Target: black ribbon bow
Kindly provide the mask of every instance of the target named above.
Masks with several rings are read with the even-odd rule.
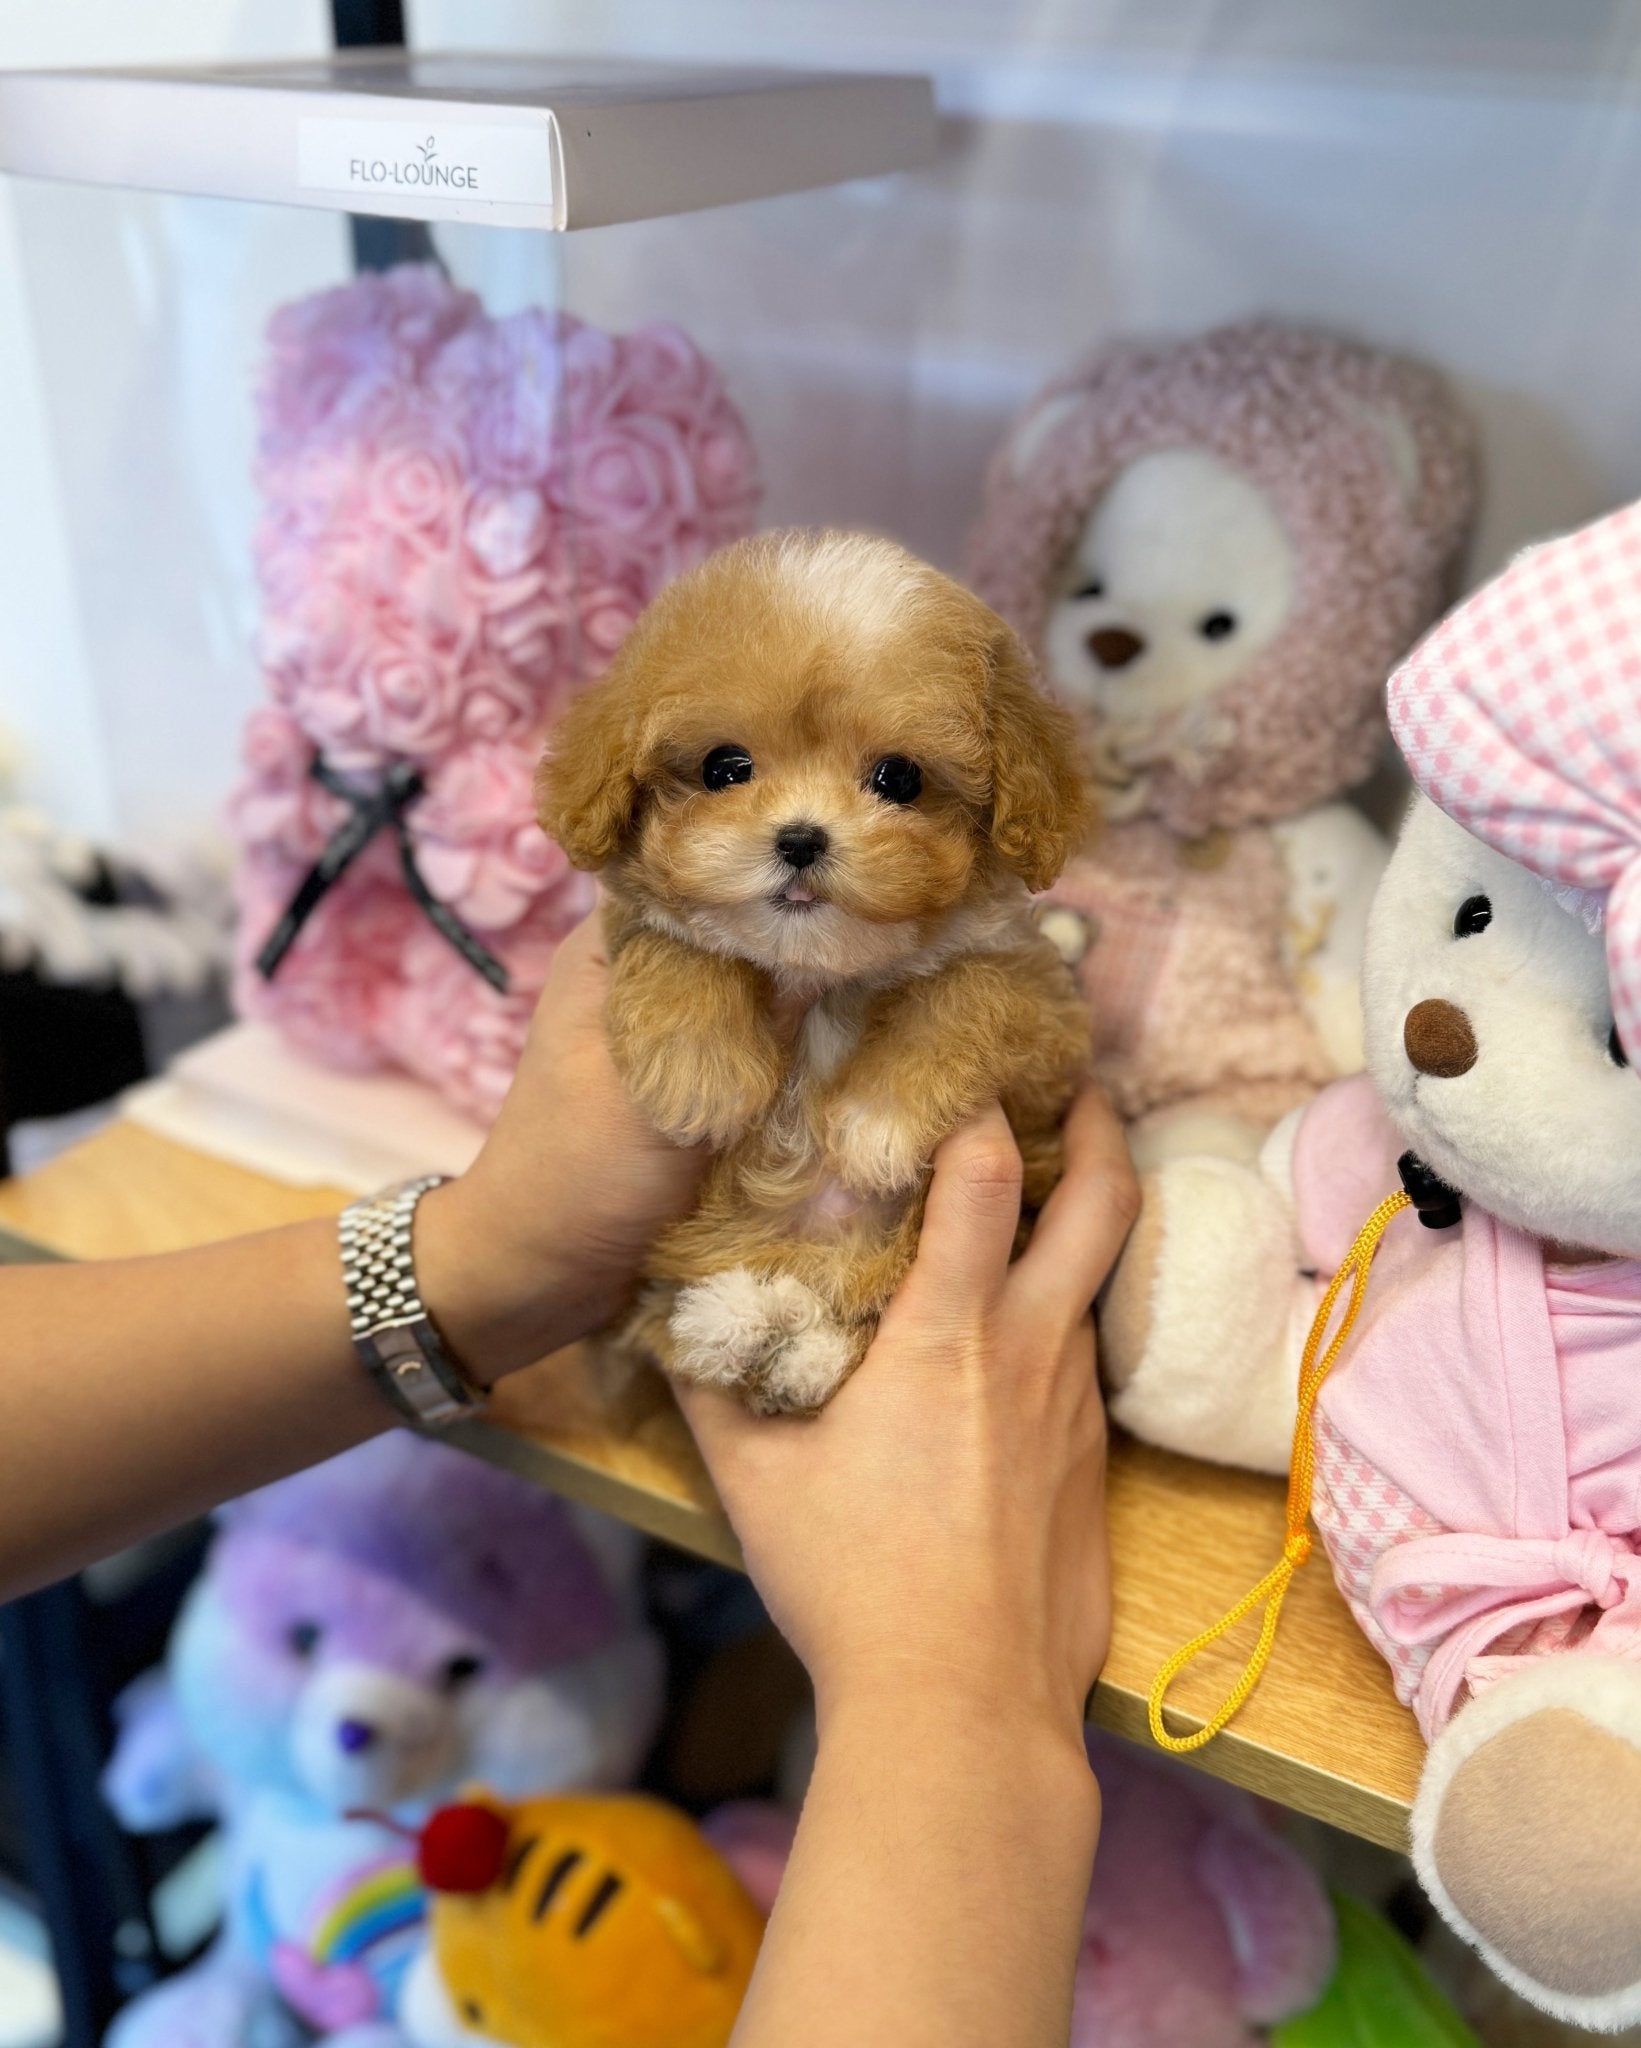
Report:
[[[397,841],[406,888],[430,922],[492,988],[505,994],[509,985],[508,970],[432,892],[417,866],[414,848],[404,812],[425,790],[421,773],[407,762],[392,763],[377,789],[357,789],[316,755],[310,771],[315,780],[349,807],[349,813],[331,836],[255,959],[263,979],[271,980],[315,907],[348,867],[383,828],[391,828]]]

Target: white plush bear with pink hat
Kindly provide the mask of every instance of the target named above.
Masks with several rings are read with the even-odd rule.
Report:
[[[1368,1074],[1338,1083],[1277,1127],[1256,1165],[1177,1159],[1146,1178],[1144,1211],[1110,1295],[1104,1328],[1119,1399],[1151,1437],[1203,1455],[1275,1468],[1287,1463],[1300,1347],[1323,1285],[1400,1176],[1419,1211],[1389,1221],[1354,1324],[1315,1405],[1316,1517],[1340,1587],[1431,1745],[1413,1815],[1414,1860],[1437,1907],[1510,1984],[1548,2011],[1585,2027],[1615,2028],[1641,2021],[1641,1085],[1629,1062],[1641,1052],[1641,505],[1528,553],[1448,618],[1391,680],[1390,723],[1420,790],[1370,914],[1363,974]]]

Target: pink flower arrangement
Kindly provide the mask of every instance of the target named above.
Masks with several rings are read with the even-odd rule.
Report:
[[[669,578],[751,527],[760,493],[751,445],[715,368],[679,327],[658,322],[621,337],[540,309],[496,321],[430,266],[404,266],[282,308],[270,321],[257,477],[266,505],[256,544],[264,608],[257,648],[271,702],[249,719],[230,822],[242,849],[237,1000],[243,1013],[273,1020],[314,1057],[352,1068],[397,1062],[487,1121],[500,1104],[555,945],[592,905],[593,889],[536,826],[530,787],[543,736],[571,692],[606,666],[639,612]],[[392,772],[419,777],[420,789],[332,882],[269,975],[256,960],[328,843]],[[495,989],[418,902],[404,871],[405,851],[422,886],[507,978]]]

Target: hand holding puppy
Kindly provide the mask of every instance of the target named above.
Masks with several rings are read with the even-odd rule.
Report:
[[[683,1386],[678,1393],[770,1614],[809,1667],[823,1719],[837,1699],[926,1696],[1034,1723],[1080,1751],[1083,1703],[1104,1659],[1110,1619],[1104,1500],[1105,1433],[1089,1308],[1138,1209],[1138,1191],[1119,1124],[1101,1093],[1085,1088],[1066,1123],[1066,1173],[1046,1202],[1027,1252],[1010,1263],[1020,1213],[1023,1161],[995,1104],[944,1142],[937,1155],[920,1245],[858,1374],[814,1423],[757,1422],[718,1391]]]
[[[660,1237],[624,1341],[687,1380],[730,1388],[759,1413],[817,1411],[859,1362],[914,1251],[931,1159],[942,1138],[999,1098],[1022,1156],[1026,1210],[1040,1209],[1059,1174],[1062,1118],[1089,1057],[1090,1022],[1067,969],[1032,921],[1028,892],[1050,882],[1083,829],[1085,803],[1067,715],[1041,697],[1015,634],[967,591],[890,543],[858,535],[790,533],[731,546],[668,588],[639,621],[604,679],[575,702],[555,735],[540,783],[543,822],[577,865],[602,872],[612,973],[607,1019],[612,1055],[638,1106],[671,1139],[715,1147],[695,1212]]]

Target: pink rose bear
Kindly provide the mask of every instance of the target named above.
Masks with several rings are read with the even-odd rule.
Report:
[[[1097,1066],[1143,1164],[1188,1151],[1249,1157],[1278,1116],[1362,1060],[1356,980],[1365,911],[1386,854],[1378,834],[1341,795],[1369,773],[1384,742],[1381,692],[1388,672],[1445,601],[1475,501],[1470,429],[1443,380],[1427,365],[1305,327],[1266,318],[1173,342],[1115,341],[1053,381],[1027,407],[992,461],[970,557],[971,581],[1037,651],[1047,686],[1077,714],[1104,821],[1049,894],[1042,922],[1077,969],[1095,1017]]]
[[[1255,1165],[1176,1160],[1154,1174],[1110,1304],[1155,1434],[1210,1456],[1231,1457],[1292,1432],[1297,1351],[1320,1292],[1368,1216],[1403,1180],[1419,1212],[1390,1219],[1355,1323],[1317,1402],[1315,1515],[1340,1587],[1430,1744],[1413,1813],[1414,1862],[1435,1904],[1509,1985],[1573,2025],[1613,2029],[1641,2022],[1641,1088],[1631,1063],[1641,1052],[1641,505],[1524,555],[1448,618],[1391,680],[1390,723],[1420,790],[1372,906],[1362,972],[1368,1074],[1337,1083],[1276,1128]]]
[[[231,820],[242,850],[237,1001],[243,1014],[271,1020],[312,1057],[347,1068],[399,1064],[484,1121],[499,1107],[556,943],[591,907],[592,885],[537,828],[530,787],[544,732],[575,687],[602,671],[637,613],[671,576],[750,528],[759,492],[750,444],[714,368],[680,329],[659,323],[620,337],[542,310],[495,320],[430,266],[404,266],[281,309],[270,323],[257,477],[267,505],[256,545],[265,612],[258,649],[272,703],[249,719]]]

